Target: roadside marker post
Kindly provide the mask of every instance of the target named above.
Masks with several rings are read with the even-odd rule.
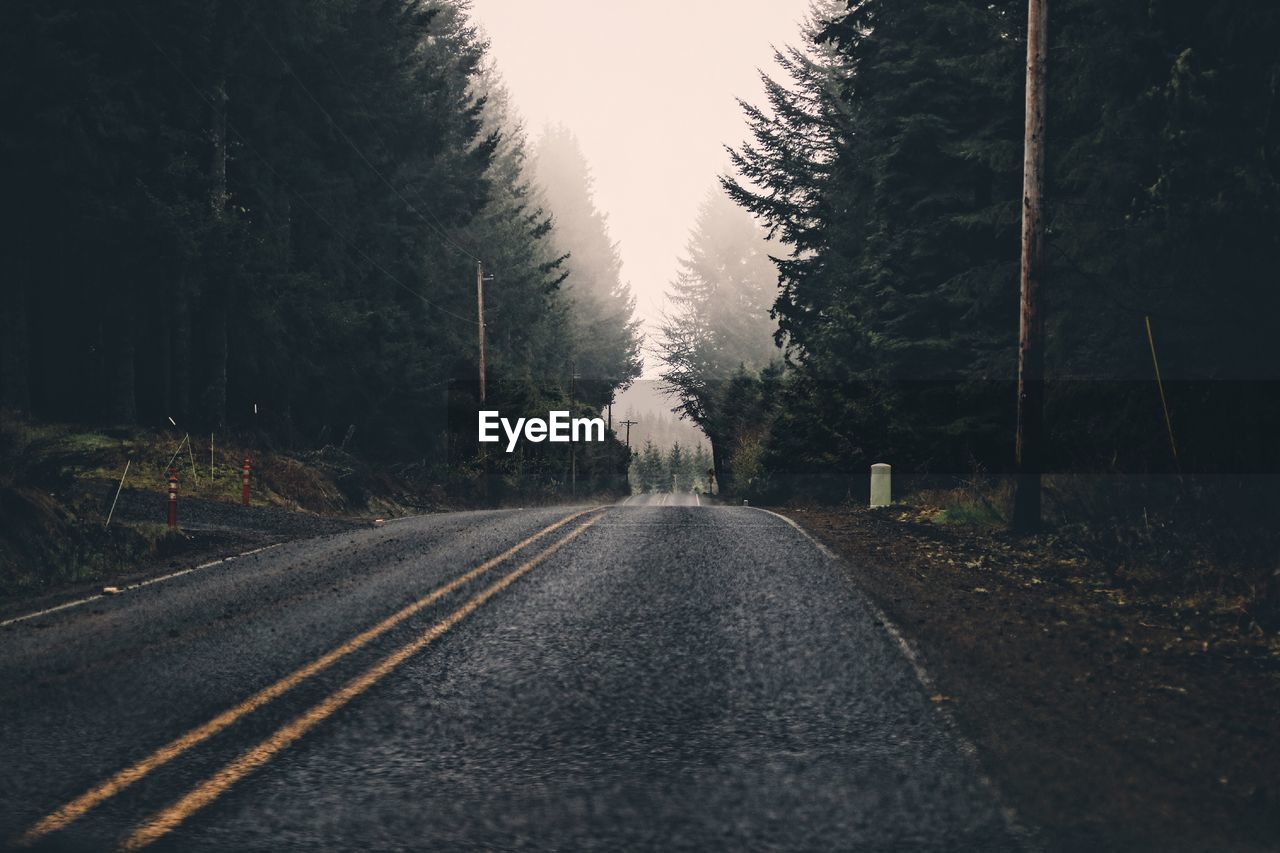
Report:
[[[888,507],[891,503],[891,466],[883,463],[878,463],[871,465],[870,508],[877,508]]]
[[[170,467],[169,472],[168,522],[168,528],[176,528],[177,514],[177,478],[174,469]]]
[[[250,485],[251,465],[250,458],[246,456],[243,463],[242,486],[242,506],[249,506]]]

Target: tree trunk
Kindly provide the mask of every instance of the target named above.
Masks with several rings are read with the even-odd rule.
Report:
[[[170,354],[170,407],[175,417],[185,422],[192,416],[191,403],[191,393],[193,378],[191,372],[192,344],[191,295],[188,291],[187,277],[185,271],[179,274],[176,289],[177,296],[174,302],[170,324],[171,345]]]
[[[131,425],[137,421],[136,390],[136,351],[133,333],[133,325],[126,310],[123,317],[117,317],[114,327],[105,330],[106,339],[109,343],[104,369],[106,382],[105,392],[107,396],[105,410],[109,422],[116,425]]]
[[[20,277],[8,297],[0,301],[0,407],[26,413],[30,407],[30,391],[29,378],[30,356],[25,277]]]
[[[201,336],[203,340],[202,354],[206,365],[204,386],[201,398],[201,409],[206,425],[216,430],[225,428],[227,408],[228,310],[226,302],[225,284],[210,282],[208,295],[202,315],[204,328]]]
[[[207,369],[201,403],[206,424],[215,430],[225,428],[227,409],[227,369],[228,347],[227,334],[230,278],[226,273],[227,236],[224,229],[227,198],[227,112],[228,108],[227,75],[230,3],[222,2],[215,11],[215,30],[213,36],[213,58],[216,82],[213,88],[210,122],[211,135],[210,188],[209,203],[214,224],[213,261],[205,270],[205,310],[203,314],[203,354]]]
[[[733,486],[732,471],[721,449],[722,443],[717,436],[708,435],[708,440],[711,446],[713,467],[715,471],[719,494],[726,495],[731,493]]]

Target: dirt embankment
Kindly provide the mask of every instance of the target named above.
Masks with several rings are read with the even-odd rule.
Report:
[[[1114,568],[1052,536],[1017,539],[999,530],[934,524],[928,511],[898,506],[885,510],[783,510],[847,559],[859,583],[916,644],[954,716],[977,745],[985,765],[1027,822],[1039,827],[1044,848],[1051,851],[1280,851],[1280,641],[1223,599],[1171,595],[1166,590],[1118,583]]]
[[[32,609],[43,600],[292,538],[318,535],[393,517],[519,501],[523,505],[557,500],[555,493],[532,497],[501,488],[500,475],[470,492],[449,493],[439,471],[421,460],[393,468],[374,465],[338,447],[284,452],[241,438],[191,436],[176,430],[92,429],[57,423],[34,423],[0,411],[0,614]],[[176,473],[179,492],[176,529],[167,528],[168,472]],[[250,506],[240,506],[244,459],[251,459]]]
[[[35,424],[8,417],[0,419],[0,611],[30,607],[33,601],[114,580],[302,536],[316,535],[381,518],[438,508],[406,484],[333,447],[291,456],[241,442],[222,441],[210,451],[209,440],[149,430],[92,431],[63,424]],[[167,478],[171,466],[179,480],[178,527],[167,528]],[[240,506],[243,461],[251,458],[250,507]]]

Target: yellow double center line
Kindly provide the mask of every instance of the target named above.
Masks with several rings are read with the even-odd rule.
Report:
[[[433,603],[509,559],[523,549],[594,510],[585,510],[565,517],[438,588],[369,629],[205,723],[189,731],[41,819],[17,841],[26,846],[67,826],[104,801],[110,799],[142,778],[365,645]],[[538,565],[599,520],[596,515],[482,591],[440,621],[229,764],[177,802],[140,825],[122,844],[123,849],[141,849],[173,829],[195,812],[212,802],[233,784],[362,693],[401,664],[462,621],[492,597]]]

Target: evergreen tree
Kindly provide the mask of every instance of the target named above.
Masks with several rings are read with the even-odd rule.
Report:
[[[613,400],[615,391],[626,387],[641,374],[639,321],[633,318],[635,302],[628,285],[621,280],[621,257],[608,232],[607,217],[596,208],[590,169],[574,135],[563,126],[546,129],[536,148],[535,173],[544,192],[547,209],[554,218],[552,240],[567,256],[564,267],[568,274],[563,288],[572,306],[572,320],[567,337],[561,344],[566,374],[571,368],[578,374],[579,398],[601,409]]]
[[[745,107],[753,138],[735,151],[726,189],[790,248],[778,262],[780,287],[775,309],[793,369],[782,382],[765,445],[762,477],[839,497],[878,457],[921,472],[1006,468],[1012,460],[1025,7],[1017,3],[856,0],[827,23],[808,26],[809,47],[781,55],[790,84],[767,83],[767,108]],[[1276,61],[1263,42],[1276,34],[1280,12],[1255,3],[1217,5],[1069,0],[1054,11],[1049,142],[1048,412],[1053,466],[1120,466],[1139,470],[1173,465],[1160,443],[1162,425],[1142,316],[1150,314],[1163,334],[1165,373],[1188,381],[1171,392],[1175,420],[1181,420],[1202,468],[1260,464],[1209,438],[1215,416],[1233,410],[1252,426],[1279,415],[1272,396],[1240,383],[1202,383],[1198,379],[1280,375],[1261,317],[1274,314],[1277,290],[1260,284],[1278,257],[1275,103]],[[1258,431],[1247,442],[1254,452],[1271,445]]]
[[[657,492],[669,490],[670,479],[665,459],[659,449],[651,441],[646,441],[638,456],[637,463],[638,485],[643,492]]]
[[[657,345],[663,362],[662,385],[676,400],[675,410],[702,429],[710,440],[721,478],[731,478],[728,462],[740,438],[733,425],[741,422],[743,401],[726,394],[726,385],[735,377],[754,375],[771,362],[778,352],[774,340],[778,328],[769,315],[775,291],[776,272],[768,254],[769,246],[761,229],[723,193],[712,193],[704,201],[669,296],[675,309],[663,318]]]
[[[3,180],[13,209],[24,211],[4,248],[5,298],[0,300],[0,402],[44,417],[103,423],[167,424],[169,416],[188,430],[253,429],[276,445],[309,447],[354,434],[350,448],[391,461],[426,458],[459,466],[475,455],[473,408],[465,393],[449,395],[477,378],[475,280],[477,260],[494,275],[488,315],[490,373],[496,398],[514,412],[567,404],[572,383],[562,341],[600,323],[601,312],[562,291],[563,260],[526,151],[526,141],[498,80],[484,69],[485,49],[460,0],[319,0],[257,4],[236,0],[153,4],[16,0],[0,9]],[[600,379],[576,400],[581,412],[595,412],[635,374],[636,346],[626,293],[609,305],[613,334],[589,338]],[[616,485],[625,469],[625,452],[613,443],[581,454],[587,482]],[[563,482],[566,454],[545,448],[507,473]]]
[[[669,488],[675,492],[686,492],[690,490],[691,484],[691,473],[688,466],[689,457],[677,441],[669,450],[666,463],[666,467],[670,477]]]

